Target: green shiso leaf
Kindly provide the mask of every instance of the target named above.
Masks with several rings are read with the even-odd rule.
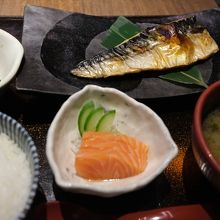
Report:
[[[164,75],[159,76],[159,78],[164,79],[166,80],[175,82],[184,84],[188,84],[192,85],[192,84],[200,86],[207,88],[208,86],[204,81],[202,77],[201,73],[197,67],[195,66],[193,66],[193,67],[187,70],[175,72],[171,72]]]
[[[141,32],[141,28],[137,25],[132,22],[126,18],[122,16],[119,16],[115,22],[112,25],[108,31],[105,38],[103,39],[102,44],[105,48],[110,49],[132,38]]]

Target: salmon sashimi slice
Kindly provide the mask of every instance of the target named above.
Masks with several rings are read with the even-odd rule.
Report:
[[[100,180],[119,179],[128,177],[136,175],[144,171],[147,165],[148,149],[147,145],[132,137],[123,134],[119,134],[108,132],[84,132],[81,143],[80,148],[76,155],[75,165],[77,174],[78,175],[84,178],[92,180]]]

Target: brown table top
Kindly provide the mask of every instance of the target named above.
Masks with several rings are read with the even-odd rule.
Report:
[[[22,16],[24,7],[27,4],[35,5],[54,8],[76,12],[78,12],[95,15],[159,15],[182,14],[190,12],[198,11],[217,7],[215,0],[178,0],[180,1],[174,0],[116,0],[64,0],[15,0],[17,1],[9,0],[0,0],[0,16]]]

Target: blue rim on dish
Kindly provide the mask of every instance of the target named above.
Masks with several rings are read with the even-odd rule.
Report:
[[[32,203],[35,196],[38,184],[39,166],[39,159],[36,147],[31,137],[23,126],[14,119],[11,117],[1,112],[0,113],[0,133],[4,133],[10,137],[10,139],[14,141],[18,146],[25,154],[27,159],[30,166],[31,174],[31,186],[28,198],[27,199],[24,207],[22,211],[18,215],[18,219],[23,219],[26,215]]]

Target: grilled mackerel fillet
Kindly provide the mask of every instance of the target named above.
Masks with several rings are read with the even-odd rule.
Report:
[[[98,78],[135,73],[146,70],[161,70],[176,67],[189,65],[199,60],[205,59],[219,50],[218,46],[207,30],[207,29],[198,24],[195,17],[191,17],[165,24],[158,25],[154,27],[148,28],[133,38],[125,42],[120,45],[99,54],[88,60],[85,60],[79,63],[71,72],[72,74],[80,77],[93,78]]]

